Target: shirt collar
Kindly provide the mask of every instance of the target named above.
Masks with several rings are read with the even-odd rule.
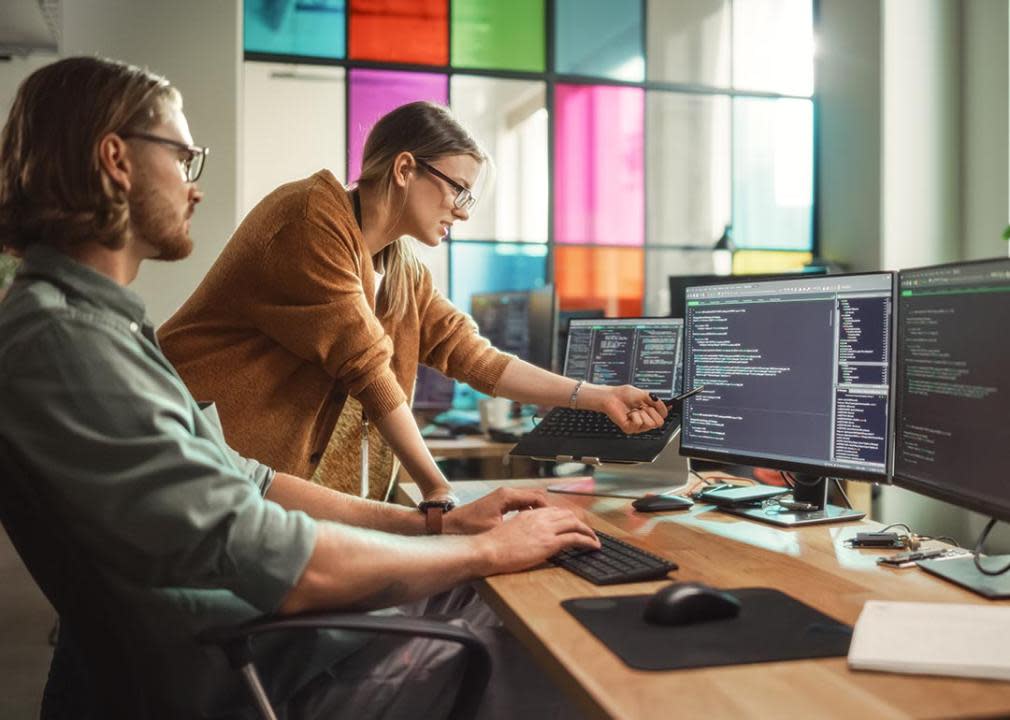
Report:
[[[137,323],[144,323],[147,308],[139,295],[95,270],[75,260],[63,252],[44,244],[34,243],[26,249],[18,275],[42,278],[67,289],[91,303],[118,313]]]

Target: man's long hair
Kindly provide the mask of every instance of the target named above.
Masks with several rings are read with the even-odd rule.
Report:
[[[36,242],[67,248],[82,242],[97,242],[116,250],[126,242],[129,223],[129,208],[125,191],[114,184],[99,163],[99,143],[107,134],[143,131],[166,119],[171,108],[181,107],[181,95],[165,78],[121,62],[91,57],[72,57],[34,71],[20,86],[0,141],[0,248],[19,254]]]

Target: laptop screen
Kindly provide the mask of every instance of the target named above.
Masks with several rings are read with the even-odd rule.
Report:
[[[682,385],[681,370],[681,349],[683,320],[675,318],[626,318],[622,319],[571,319],[564,365],[564,376],[602,385],[630,384],[642,389],[652,391],[664,398],[680,394]]]

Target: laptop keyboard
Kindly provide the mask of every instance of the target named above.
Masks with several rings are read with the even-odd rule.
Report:
[[[568,549],[550,558],[550,562],[564,568],[597,585],[606,585],[662,579],[671,571],[677,569],[676,564],[602,532],[595,531],[603,547],[599,550]]]
[[[605,414],[588,410],[575,410],[567,408],[555,408],[536,426],[535,432],[540,435],[571,438],[616,437],[647,440],[661,439],[672,425],[680,424],[680,416],[675,413],[669,413],[661,427],[641,433],[626,434]]]

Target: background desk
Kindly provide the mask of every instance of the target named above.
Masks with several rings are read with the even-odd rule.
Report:
[[[599,588],[561,569],[547,566],[533,571],[489,578],[479,584],[481,594],[545,669],[592,717],[641,718],[864,718],[1010,717],[1010,683],[849,671],[845,657],[664,672],[642,672],[627,667],[559,606],[562,600],[577,597],[653,593],[664,581]],[[592,526],[620,537],[631,537],[640,546],[673,559],[681,566],[672,576],[678,581],[700,581],[721,588],[764,586],[778,589],[848,624],[854,624],[866,599],[979,603],[990,602],[917,570],[887,570],[874,563],[879,551],[848,549],[842,541],[875,522],[825,525],[789,530],[758,524],[697,506],[686,512],[644,515],[633,512],[628,500],[552,495],[560,503],[570,503],[589,511]],[[465,502],[500,486],[546,486],[547,481],[461,482],[454,487]],[[401,486],[399,498],[408,503],[418,495],[414,486]]]
[[[539,462],[521,457],[508,457],[509,451],[514,447],[515,443],[494,442],[483,435],[470,435],[449,439],[425,438],[425,444],[435,460],[477,460],[479,469],[472,473],[483,479],[500,479],[526,477],[535,474]],[[398,483],[411,483],[412,479],[402,466],[398,476]]]

